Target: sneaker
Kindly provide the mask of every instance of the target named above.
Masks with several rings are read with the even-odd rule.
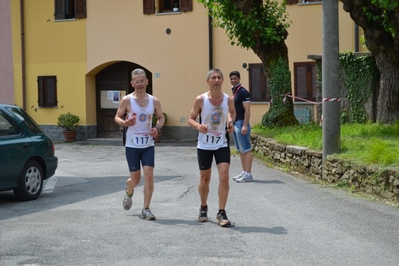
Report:
[[[206,209],[208,208],[204,209],[201,207],[199,211],[199,215],[198,220],[200,222],[207,222],[208,220],[207,213],[208,209]]]
[[[151,212],[149,208],[145,208],[147,209],[143,209],[142,212],[141,217],[142,219],[151,220],[155,220],[156,218]]]
[[[235,181],[236,181],[236,180],[241,178],[244,174],[245,173],[240,173],[240,174],[234,177],[231,178]]]
[[[131,195],[127,195],[129,194],[126,192],[123,200],[123,207],[125,210],[129,210],[131,208],[132,204],[132,200],[133,192],[134,192],[133,190]]]
[[[225,227],[231,226],[231,222],[228,220],[227,216],[226,211],[223,210],[218,213],[216,217],[217,221],[218,222],[220,226]]]
[[[247,175],[244,175],[240,178],[235,181],[238,183],[240,183],[253,182],[253,178],[251,174]]]

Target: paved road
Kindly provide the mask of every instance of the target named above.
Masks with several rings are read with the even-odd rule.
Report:
[[[199,200],[197,189],[198,175],[195,144],[191,143],[160,143],[156,148],[155,190],[152,203],[152,211],[157,217],[157,221],[146,221],[139,218],[143,202],[142,182],[136,190],[131,211],[122,210],[122,201],[127,173],[123,147],[117,142],[96,141],[56,144],[56,154],[59,158],[59,168],[38,200],[30,202],[17,202],[11,192],[0,193],[0,265],[187,265],[277,265],[282,266],[301,265],[363,265],[396,266],[399,262],[399,210],[394,207],[355,197],[344,192],[308,182],[267,167],[259,159],[253,162],[254,182],[245,184],[231,183],[227,214],[236,226],[232,228],[220,228],[215,221],[217,206],[217,175],[214,167],[209,200],[210,223],[197,223]],[[239,172],[239,157],[232,157],[231,175]]]

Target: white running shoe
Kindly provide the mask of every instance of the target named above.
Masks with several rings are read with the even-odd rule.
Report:
[[[234,177],[231,178],[235,181],[236,181],[236,180],[241,178],[244,174],[245,173],[240,173],[240,174]]]
[[[251,174],[247,175],[245,173],[242,177],[236,180],[237,183],[240,183],[253,182],[253,178]]]
[[[132,195],[129,196],[126,191],[125,194],[125,195],[123,199],[123,207],[125,210],[129,210],[131,208],[132,204],[132,198],[134,190],[133,192],[132,190]]]
[[[147,209],[143,209],[142,212],[141,217],[142,219],[151,220],[155,220],[156,218],[152,213],[149,208],[145,208]]]

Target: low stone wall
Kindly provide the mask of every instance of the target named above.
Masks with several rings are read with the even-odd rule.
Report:
[[[292,172],[297,172],[308,177],[329,182],[343,187],[347,187],[355,191],[376,195],[381,198],[394,202],[399,202],[399,169],[391,169],[374,167],[358,165],[347,161],[327,157],[324,168],[322,166],[322,152],[312,150],[306,147],[301,147],[281,144],[271,139],[255,135],[251,135],[251,139],[254,152],[264,157],[268,157],[274,165],[286,167]]]

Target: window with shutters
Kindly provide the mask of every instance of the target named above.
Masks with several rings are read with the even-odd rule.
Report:
[[[86,18],[86,0],[54,0],[55,14],[54,13],[55,19],[56,20],[71,19],[82,18]]]
[[[38,76],[38,106],[41,107],[56,107],[57,105],[57,83],[56,76]]]
[[[143,13],[146,14],[164,13],[173,12],[173,8],[177,5],[179,9],[179,12],[184,12],[191,11],[193,10],[192,1],[193,0],[143,0]]]
[[[316,82],[317,78],[316,62],[295,62],[294,65],[294,90],[295,96],[307,100],[312,101],[316,101],[317,91]],[[296,98],[295,101],[305,101],[300,99]]]
[[[249,64],[249,91],[251,99],[251,102],[270,102],[271,99],[270,92],[267,86],[266,78],[264,70],[262,64],[258,63],[259,64]]]

